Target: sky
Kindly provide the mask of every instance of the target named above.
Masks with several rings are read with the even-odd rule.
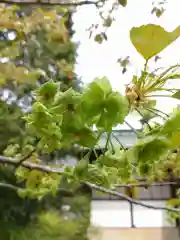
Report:
[[[83,82],[87,83],[91,82],[94,78],[99,77],[107,76],[114,88],[124,94],[125,85],[131,81],[133,74],[136,74],[143,68],[145,61],[136,50],[131,43],[129,37],[129,32],[132,27],[137,27],[141,25],[151,23],[160,25],[168,31],[172,31],[179,25],[180,19],[179,11],[180,7],[180,0],[169,0],[165,6],[166,10],[162,16],[158,18],[153,14],[151,14],[152,4],[152,0],[129,0],[126,8],[120,7],[119,8],[114,15],[116,20],[112,25],[107,32],[108,40],[100,44],[96,43],[93,38],[89,39],[89,34],[87,30],[92,23],[100,23],[97,10],[94,6],[86,6],[80,7],[74,17],[74,26],[76,33],[73,40],[80,43],[78,50],[78,55],[76,69],[77,74],[81,77]],[[154,61],[150,61],[149,66],[152,70],[159,67],[167,67],[174,64],[180,63],[180,38],[179,38],[158,55],[162,58],[155,64]],[[157,108],[165,112],[170,112],[179,102],[173,99],[165,98],[157,99]],[[122,70],[117,62],[118,58],[130,56],[131,63],[126,74],[122,74]],[[139,118],[133,115],[127,118],[136,128],[140,128]],[[173,81],[173,85],[180,88],[180,80]],[[105,8],[108,9],[108,4]]]

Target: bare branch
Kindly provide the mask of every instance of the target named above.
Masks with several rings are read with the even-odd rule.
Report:
[[[125,195],[121,193],[119,193],[110,189],[105,188],[101,186],[97,186],[97,185],[84,181],[80,182],[88,186],[93,189],[95,189],[102,192],[116,196],[125,200],[129,202],[130,203],[144,207],[157,210],[164,210],[174,212],[179,212],[180,214],[180,208],[163,207],[159,207],[143,203],[130,197]],[[40,165],[27,162],[22,162],[21,166],[31,170],[38,170],[43,172],[52,173],[57,173],[61,174],[65,171],[64,170],[63,168],[52,168],[48,166]],[[12,158],[8,158],[3,156],[0,156],[0,163],[5,164],[14,165],[12,166],[17,166],[19,160],[17,160]],[[11,188],[15,190],[18,190],[19,188],[12,185],[12,186],[8,184],[8,185],[4,183],[1,183],[0,186],[7,187]]]
[[[31,151],[26,155],[19,160],[16,166],[17,169],[20,165],[22,165],[23,162],[30,158],[33,154],[34,153],[36,152],[36,149],[34,149]]]
[[[19,190],[23,191],[24,189],[24,191],[27,189],[25,189],[21,187],[20,187],[7,183],[0,182],[0,188],[3,187],[1,188],[6,188],[16,191],[21,191]],[[58,191],[62,196],[66,197],[70,197],[74,196],[75,192],[73,192],[64,188],[59,188]]]
[[[5,183],[1,183],[0,181],[0,187],[7,188],[17,191],[20,190],[22,190],[22,188],[15,186],[11,184]]]
[[[25,6],[30,5],[43,7],[56,6],[60,6],[67,7],[74,6],[74,7],[86,5],[95,5],[97,7],[102,1],[103,0],[93,1],[89,0],[81,1],[77,2],[79,1],[73,2],[75,1],[67,2],[69,1],[53,0],[48,1],[44,0],[45,1],[41,0],[0,0],[0,3],[13,5],[14,4],[22,6]]]
[[[26,168],[30,170],[38,170],[44,172],[51,173],[55,173],[62,174],[64,172],[63,168],[53,168],[48,166],[36,164],[28,162],[22,162],[21,166]],[[12,165],[16,167],[19,162],[19,160],[18,159],[10,158],[2,156],[0,156],[0,163],[5,164],[7,164]]]
[[[83,183],[90,187],[99,191],[110,194],[117,197],[121,198],[129,202],[130,203],[144,207],[151,209],[158,210],[164,210],[174,212],[179,212],[180,214],[180,208],[163,207],[159,206],[155,206],[143,203],[143,202],[136,200],[128,196],[121,193],[119,193],[110,189],[105,188],[101,186],[98,186],[94,184],[87,182],[85,182]]]

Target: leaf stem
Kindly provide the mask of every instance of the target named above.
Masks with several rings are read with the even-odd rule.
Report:
[[[149,96],[145,95],[144,97],[146,98],[153,97],[163,97],[172,98],[172,96],[170,95],[147,95]]]
[[[149,129],[149,130],[153,130],[152,129],[147,120],[145,120],[143,115],[136,107],[135,111],[136,110],[142,118],[143,120],[147,125]]]
[[[136,131],[125,119],[124,121],[129,128],[139,137],[140,137],[140,133],[139,135],[138,131]]]
[[[149,109],[145,109],[148,111],[156,115],[157,116],[158,116],[164,120],[166,120],[166,118],[159,114],[155,111],[151,109],[147,108]]]
[[[114,154],[115,153],[115,149],[113,143],[111,139],[111,136],[109,141],[112,149],[112,153]],[[112,136],[112,133],[111,134]]]
[[[166,117],[170,117],[168,114],[158,109],[152,108],[148,108],[150,109],[165,115]]]
[[[108,132],[107,134],[107,138],[105,147],[105,151],[108,149],[108,145],[110,140],[111,134],[111,132]]]
[[[116,136],[113,132],[112,135],[119,144],[124,151],[125,149],[125,148],[118,138],[117,136],[116,138]]]

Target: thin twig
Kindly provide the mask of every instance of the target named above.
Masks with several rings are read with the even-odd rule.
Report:
[[[20,187],[7,183],[0,182],[0,188],[3,187],[1,188],[6,188],[16,191],[21,191],[19,190],[23,191],[26,191],[27,189]],[[62,196],[71,197],[75,194],[75,192],[68,190],[64,188],[59,188],[58,190],[59,194],[60,192]]]
[[[21,190],[22,190],[22,188],[15,186],[11,184],[5,183],[0,182],[0,187],[11,189],[16,191]]]
[[[51,0],[47,2],[48,1],[41,1],[37,0],[39,1],[27,0],[22,1],[20,0],[0,0],[0,3],[13,5],[14,4],[24,6],[30,5],[37,6],[41,6],[45,7],[52,6],[62,6],[66,7],[71,6],[78,7],[76,6],[91,5],[95,5],[97,7],[99,3],[103,2],[101,1],[103,0],[97,1],[91,1],[69,2],[67,1],[61,2],[61,0]]]
[[[130,203],[132,203],[136,205],[140,205],[140,206],[152,209],[159,210],[164,210],[174,212],[179,212],[180,214],[180,208],[163,207],[159,206],[159,207],[157,206],[146,204],[140,201],[134,199],[121,193],[119,193],[115,191],[108,189],[105,188],[101,186],[98,186],[94,184],[87,182],[85,182],[83,183],[90,187],[97,190],[105,193],[110,194],[117,197],[121,198],[128,201]]]

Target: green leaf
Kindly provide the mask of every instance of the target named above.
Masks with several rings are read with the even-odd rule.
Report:
[[[108,15],[107,19],[104,20],[103,26],[106,27],[110,27],[112,25],[113,19],[109,16]]]
[[[178,108],[174,110],[174,111],[170,117],[164,124],[164,125],[161,130],[161,133],[169,136],[172,136],[173,133],[178,132],[180,131],[180,109],[178,106]]]
[[[180,132],[175,132],[177,133],[173,133],[172,136],[172,146],[175,147],[180,147]]]
[[[132,43],[138,52],[143,56],[145,60],[149,60],[152,57],[159,53],[178,38],[180,34],[180,26],[175,29],[175,30],[171,32],[167,32],[165,29],[158,25],[153,24],[149,24],[147,25],[143,25],[139,27],[133,27],[130,32],[130,38]]]
[[[29,190],[27,189],[19,189],[18,191],[18,195],[22,198],[26,198],[29,193]]]
[[[113,92],[111,93],[110,93],[105,101],[104,106],[104,108],[102,112],[99,120],[97,124],[97,125],[99,128],[103,128],[107,131],[111,131],[113,126],[115,126],[120,123],[124,123],[124,119],[127,115],[129,110],[129,104],[127,99],[119,93],[117,92]]]
[[[94,146],[96,144],[97,140],[97,138],[94,132],[95,131],[93,131],[89,128],[84,128],[82,129],[78,132],[77,133],[78,143],[83,146],[86,147],[90,148]]]
[[[180,206],[180,199],[176,198],[172,199],[171,199],[167,201],[167,205],[176,206]]]
[[[174,94],[173,93],[172,97],[180,100],[180,90],[178,91]]]
[[[101,34],[97,34],[94,39],[95,41],[101,44],[103,41],[103,36]]]
[[[48,100],[52,99],[55,95],[57,91],[57,83],[52,82],[54,81],[50,81],[42,85],[42,87],[40,87],[37,91],[37,95],[40,99],[44,100]]]
[[[88,166],[89,162],[87,158],[84,158],[80,160],[76,165],[74,169],[74,173],[76,177],[77,176],[79,178],[81,178],[85,176],[88,170]]]
[[[85,119],[88,119],[96,116],[100,114],[103,107],[103,105],[107,95],[112,91],[111,85],[106,77],[100,79],[96,79],[91,83],[89,84],[85,90],[85,91],[82,96],[82,101],[80,107],[81,115],[83,115]]]
[[[133,162],[136,158],[136,162],[140,163],[141,164],[148,164],[146,163],[152,164],[159,160],[164,154],[166,154],[170,146],[169,140],[168,142],[167,139],[160,137],[154,137],[150,136],[150,137],[145,138],[138,141],[134,148],[133,148],[131,153],[134,159],[133,158]]]
[[[123,6],[124,8],[127,4],[127,0],[118,0],[119,4]]]

